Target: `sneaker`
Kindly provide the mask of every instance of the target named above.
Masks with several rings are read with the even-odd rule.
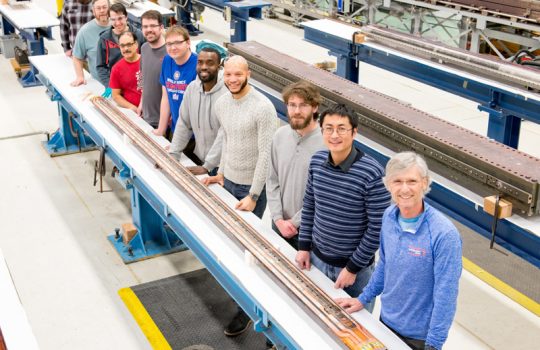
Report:
[[[238,312],[224,330],[224,335],[232,337],[237,336],[245,332],[252,323],[252,321],[244,311],[240,310]]]

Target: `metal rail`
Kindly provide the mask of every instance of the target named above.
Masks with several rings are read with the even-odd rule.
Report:
[[[393,30],[380,28],[375,26],[366,26],[358,29],[371,41],[397,50],[401,52],[406,52],[422,58],[435,61],[453,67],[458,67],[462,70],[510,84],[523,89],[531,89],[540,90],[540,75],[537,70],[528,68],[521,66],[517,67],[513,64],[460,49],[445,46],[439,43],[433,43],[428,40],[416,37],[409,34],[401,33]]]
[[[335,75],[309,65],[256,42],[249,41],[227,45],[230,53],[241,55],[248,60],[253,78],[278,91],[292,82],[303,79],[311,82],[320,88],[323,99],[323,106],[328,106],[334,103],[344,103],[357,112],[360,120],[360,132],[365,136],[395,151],[413,150],[425,157],[431,169],[483,196],[499,194],[513,203],[515,210],[529,216],[538,214],[540,195],[540,159],[536,158],[453,124],[442,120],[383,94],[367,89]]]
[[[132,121],[108,101],[100,97],[92,97],[92,104],[122,133],[128,137],[138,149],[180,189],[192,198],[195,204],[201,209],[225,232],[239,242],[263,265],[305,305],[350,349],[361,349],[382,350],[387,348],[367,330],[342,309],[323,291],[318,287],[278,250],[246,222],[232,209],[204,185],[193,175]]]

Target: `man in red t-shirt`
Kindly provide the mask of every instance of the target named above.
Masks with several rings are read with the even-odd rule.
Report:
[[[112,90],[112,96],[114,101],[121,107],[130,109],[137,113],[137,107],[140,102],[142,93],[140,77],[140,55],[138,52],[138,43],[135,35],[131,32],[123,32],[119,38],[119,45],[123,58],[116,63],[112,68],[110,77],[109,86]]]

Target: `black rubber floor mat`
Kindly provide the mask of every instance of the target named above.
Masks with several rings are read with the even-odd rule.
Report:
[[[136,286],[131,288],[152,318],[172,348],[176,350],[205,350],[266,349],[265,339],[264,335],[254,331],[252,327],[244,333],[236,337],[232,338],[225,336],[223,332],[224,328],[237,312],[237,306],[233,300],[206,269],[203,269]]]

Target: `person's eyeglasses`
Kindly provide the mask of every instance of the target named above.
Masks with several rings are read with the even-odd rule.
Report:
[[[158,24],[152,24],[150,25],[143,25],[142,28],[143,30],[148,29],[153,29],[161,26]]]
[[[290,103],[286,105],[289,110],[296,110],[297,108],[302,109],[308,109],[306,108],[311,107],[311,105],[306,103],[302,103],[297,105],[297,104]]]
[[[97,11],[101,11],[108,10],[108,6],[97,6],[93,8]]]
[[[322,132],[327,135],[331,135],[336,131],[338,135],[345,135],[347,132],[352,130],[354,128],[337,127],[339,128],[325,127],[323,129],[322,127]]]
[[[123,16],[120,16],[116,17],[111,17],[109,18],[110,22],[115,22],[122,21],[127,17]]]
[[[168,47],[169,48],[175,46],[173,47],[178,47],[183,43],[187,41],[185,40],[181,40],[183,41],[166,42],[166,47]]]
[[[120,44],[119,43],[120,48],[122,48],[123,49],[132,47],[135,43],[134,41],[130,43]]]

